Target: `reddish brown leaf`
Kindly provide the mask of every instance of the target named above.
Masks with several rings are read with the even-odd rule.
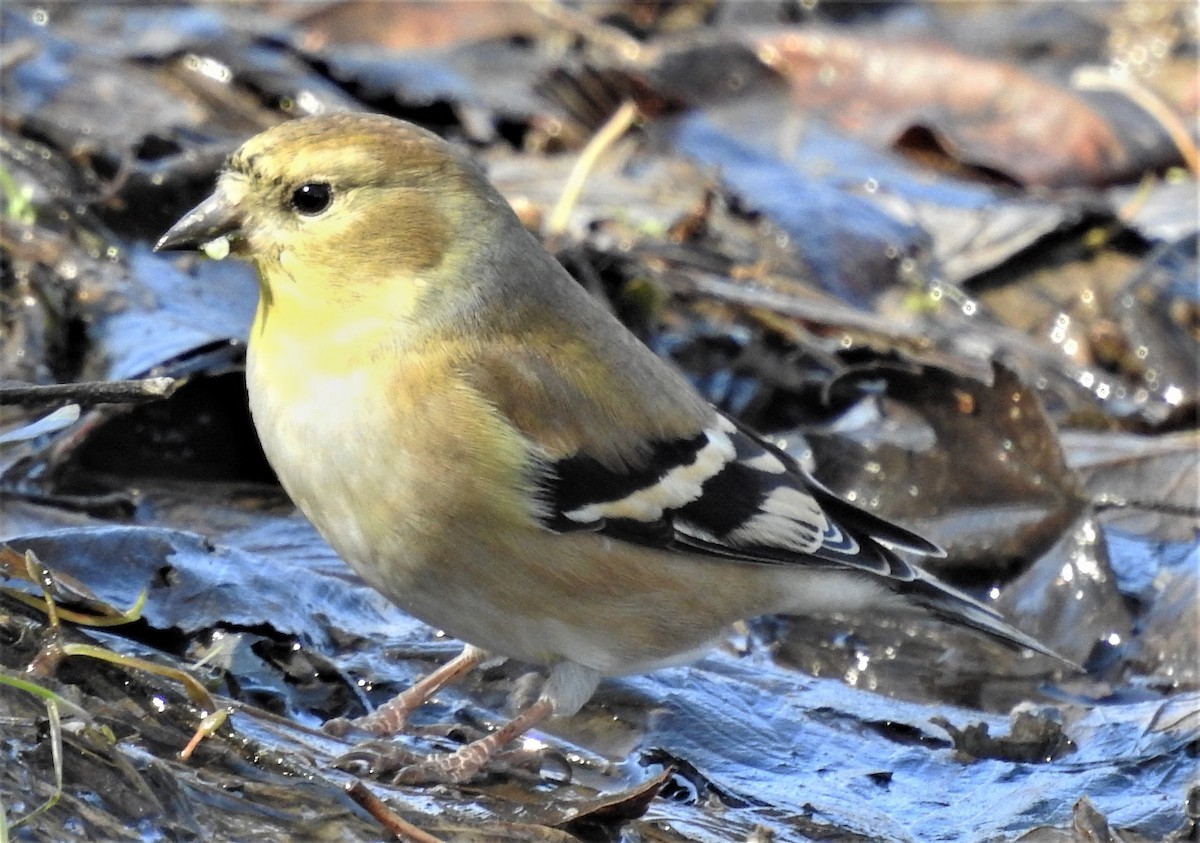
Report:
[[[393,49],[424,49],[535,31],[539,25],[539,19],[526,5],[507,2],[481,2],[477,0],[444,0],[438,3],[430,3],[423,0],[345,0],[314,5],[280,3],[282,15],[295,14],[297,23],[305,32],[306,46],[312,49],[331,44],[372,44]]]
[[[1130,172],[1134,157],[1108,117],[1077,93],[999,62],[967,56],[944,44],[923,40],[890,41],[821,32],[793,32],[768,36],[756,43],[761,59],[790,79],[798,105],[821,113],[842,129],[883,146],[894,145],[909,151],[939,152],[959,163],[997,172],[1024,184],[1053,186],[1110,182]]]

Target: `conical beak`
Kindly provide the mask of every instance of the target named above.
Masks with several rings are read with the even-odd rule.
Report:
[[[208,253],[208,246],[223,239],[226,243],[239,237],[242,220],[236,205],[230,202],[219,186],[214,193],[185,215],[162,236],[154,247],[155,251],[194,249],[203,249]]]

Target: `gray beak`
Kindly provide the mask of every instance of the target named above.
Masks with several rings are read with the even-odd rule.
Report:
[[[219,187],[214,193],[186,214],[161,237],[154,247],[154,251],[197,249],[223,236],[235,240],[239,234],[242,221],[237,208],[227,200]]]

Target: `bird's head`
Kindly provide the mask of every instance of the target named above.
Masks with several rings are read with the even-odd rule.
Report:
[[[398,306],[411,309],[442,276],[464,274],[463,261],[480,254],[480,245],[496,241],[494,226],[512,224],[507,205],[475,167],[438,136],[403,121],[373,114],[337,114],[291,120],[253,137],[231,155],[213,193],[166,232],[156,245],[156,250],[200,248],[217,259],[231,252],[254,261],[259,271],[265,301],[287,294],[334,305],[363,300],[380,301],[379,285],[387,285]]]

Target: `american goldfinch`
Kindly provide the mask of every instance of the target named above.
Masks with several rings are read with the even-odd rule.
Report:
[[[338,114],[293,120],[253,137],[230,157],[212,195],[163,235],[157,249],[203,248],[217,258],[230,251],[255,263],[262,292],[248,348],[247,377],[251,410],[264,450],[289,495],[331,545],[364,580],[408,612],[468,644],[462,655],[356,724],[378,734],[393,733],[430,694],[489,656],[512,658],[549,669],[540,697],[501,729],[451,754],[432,758],[401,771],[401,780],[469,781],[506,744],[549,716],[570,716],[588,700],[602,677],[645,671],[699,654],[738,619],[770,613],[802,615],[908,602],[1016,645],[1047,652],[989,609],[898,557],[895,548],[937,555],[934,544],[835,497],[772,443],[714,409],[674,369],[643,346],[545,251],[476,167],[435,134],[379,114]]]

